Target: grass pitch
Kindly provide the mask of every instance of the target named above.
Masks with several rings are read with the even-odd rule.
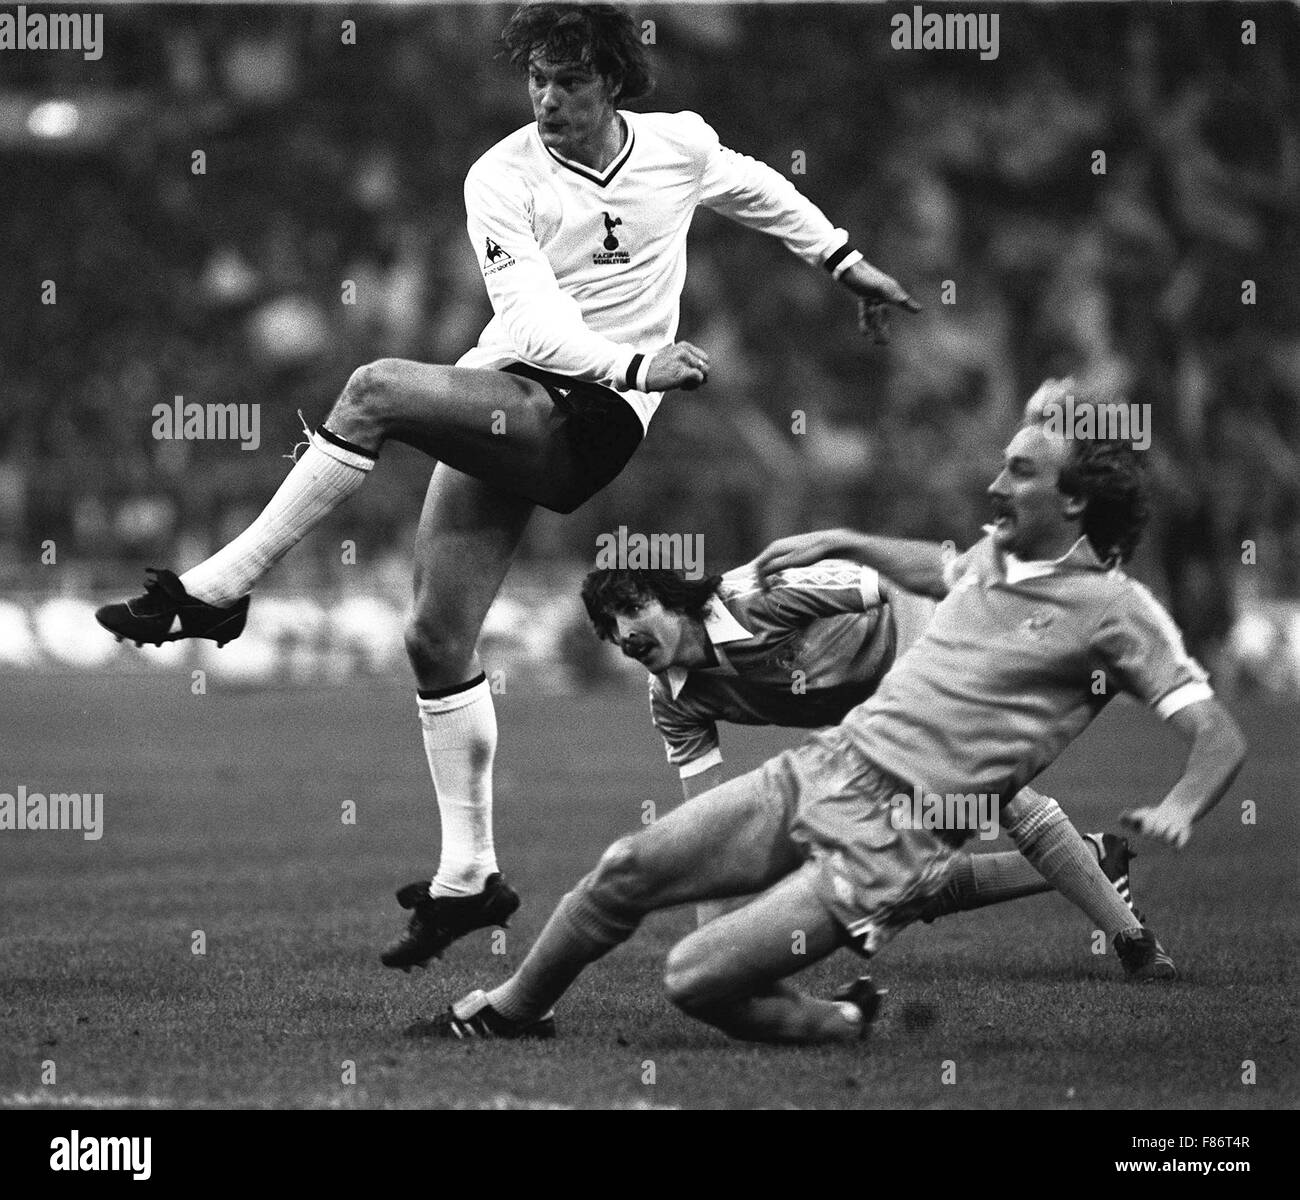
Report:
[[[548,1044],[405,1042],[400,1029],[476,985],[499,982],[520,958],[557,900],[617,834],[639,828],[645,800],[667,812],[679,791],[650,727],[641,688],[571,699],[498,696],[497,838],[501,863],[525,902],[505,938],[481,931],[452,947],[444,964],[408,976],[382,969],[376,955],[401,923],[391,890],[429,870],[436,859],[437,823],[410,688],[398,680],[343,689],[223,690],[193,697],[188,673],[115,677],[11,676],[0,678],[1,790],[103,792],[104,836],[91,842],[75,832],[0,832],[0,1106],[881,1107],[1292,1107],[1297,1101],[1296,999],[1288,968],[1296,950],[1296,708],[1238,707],[1252,757],[1234,789],[1179,856],[1147,847],[1134,868],[1134,895],[1180,966],[1182,980],[1164,989],[1125,986],[1114,955],[1094,956],[1089,922],[1054,894],[911,928],[877,958],[872,973],[891,992],[870,1046],[798,1049],[738,1045],[680,1015],[663,999],[658,980],[667,947],[692,926],[689,912],[662,913],[580,980],[558,1010],[561,1038]],[[1082,829],[1112,827],[1121,808],[1159,798],[1181,767],[1180,743],[1138,707],[1115,705],[1043,780]],[[730,767],[744,769],[797,739],[789,730],[724,730]],[[802,977],[823,993],[860,971],[859,960],[841,953]],[[1254,824],[1242,823],[1244,802],[1254,802]]]

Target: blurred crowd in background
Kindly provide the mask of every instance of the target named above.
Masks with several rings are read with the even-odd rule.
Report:
[[[539,516],[523,552],[518,586],[569,591],[593,556],[599,530],[703,532],[708,570],[731,568],[778,534],[835,524],[970,543],[988,514],[984,492],[1026,397],[1045,375],[1075,372],[1153,410],[1154,522],[1132,569],[1167,600],[1197,653],[1250,684],[1300,689],[1300,681],[1300,132],[1300,12],[1292,5],[1000,5],[1000,55],[892,50],[888,6],[642,6],[658,88],[639,108],[700,111],[730,145],[788,176],[926,306],[921,316],[895,319],[892,347],[874,348],[856,336],[851,297],[769,240],[701,211],[695,223],[680,335],[708,349],[715,366],[707,389],[669,395],[626,475],[571,518]],[[142,565],[189,566],[246,525],[283,477],[302,414],[317,423],[356,365],[387,355],[450,363],[472,344],[491,313],[464,225],[462,180],[474,158],[530,117],[523,78],[493,55],[510,6],[106,6],[104,57],[92,63],[73,53],[6,54],[0,94],[0,595],[110,597],[135,591]],[[280,567],[267,590],[332,598],[380,595],[399,619],[428,459],[392,446],[364,490]],[[188,401],[261,405],[261,445],[155,439],[152,409],[180,394]]]

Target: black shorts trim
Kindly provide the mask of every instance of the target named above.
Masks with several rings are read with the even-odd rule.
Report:
[[[556,482],[560,500],[536,499],[541,506],[560,513],[571,512],[606,486],[620,474],[644,438],[645,430],[634,409],[615,390],[517,362],[499,368],[505,372],[540,383],[546,390],[560,419],[558,425],[557,470],[569,477]]]

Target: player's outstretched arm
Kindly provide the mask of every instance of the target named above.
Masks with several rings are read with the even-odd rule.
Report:
[[[1121,822],[1130,829],[1181,850],[1190,837],[1192,824],[1211,810],[1225,794],[1243,764],[1246,753],[1246,743],[1236,722],[1218,700],[1212,697],[1186,706],[1169,717],[1169,722],[1190,744],[1187,762],[1181,777],[1159,805],[1138,808],[1121,814]]]
[[[888,343],[887,314],[893,305],[911,314],[921,309],[898,282],[866,261],[860,251],[852,248],[845,230],[835,228],[825,214],[793,186],[792,182],[766,164],[722,146],[715,131],[694,114],[681,114],[683,129],[704,163],[699,203],[740,224],[780,239],[792,253],[813,265],[819,265],[859,298],[859,329],[878,343]]]
[[[948,588],[944,573],[945,563],[950,557],[939,543],[871,535],[845,529],[834,529],[791,536],[773,541],[753,562],[760,583],[765,585],[772,575],[787,569],[809,565],[826,558],[843,558],[870,566],[908,591],[940,598],[946,596]]]

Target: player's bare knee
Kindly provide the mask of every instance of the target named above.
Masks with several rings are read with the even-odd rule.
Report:
[[[430,680],[429,686],[458,682],[467,664],[472,659],[477,639],[472,636],[463,636],[451,623],[417,611],[409,617],[404,630],[404,641],[408,659],[419,681]],[[459,677],[452,679],[443,679],[449,673]]]
[[[386,358],[363,365],[353,372],[328,418],[328,427],[340,436],[361,445],[370,446],[384,439],[394,408],[394,399],[400,388],[401,360]]]
[[[594,897],[608,906],[618,909],[640,909],[650,896],[651,884],[637,835],[621,838],[608,847],[591,877],[591,890]]]

